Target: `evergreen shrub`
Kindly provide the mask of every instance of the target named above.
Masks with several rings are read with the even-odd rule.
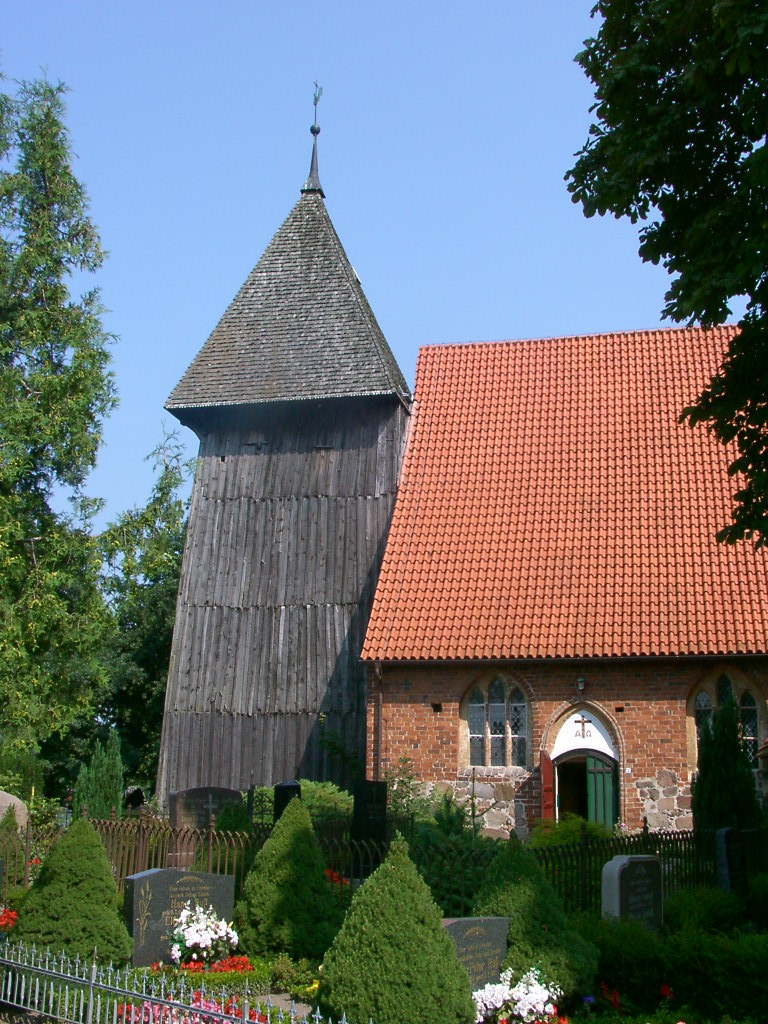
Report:
[[[761,824],[761,814],[751,767],[741,740],[738,710],[733,699],[729,698],[713,712],[710,726],[701,728],[699,739],[698,770],[692,784],[692,809],[694,828],[698,830],[714,830],[727,827],[756,828]]]
[[[242,950],[247,953],[263,954],[284,952],[295,958],[320,959],[338,930],[342,913],[325,873],[322,854],[307,810],[298,798],[293,798],[285,809],[264,845],[257,853],[243,887],[243,897],[236,909],[236,925]]]
[[[717,933],[728,934],[744,926],[746,915],[746,907],[743,899],[735,893],[728,893],[710,886],[700,886],[693,889],[679,891],[664,899],[664,932],[675,933],[687,928],[698,929],[705,933],[712,934]]]
[[[660,935],[649,931],[642,923],[626,920],[603,920],[587,914],[572,918],[573,923],[599,950],[596,980],[619,992],[622,1004],[649,1011],[658,1007],[661,984],[671,985],[677,996],[678,980],[667,969],[665,963],[665,949]]]
[[[471,914],[477,891],[496,852],[498,840],[477,834],[470,825],[465,809],[455,803],[447,793],[436,810],[432,820],[417,823],[410,844],[410,855],[422,877],[429,887],[432,895],[446,917],[461,917]]]
[[[611,831],[605,826],[597,822],[589,822],[580,816],[572,813],[566,813],[559,820],[547,819],[537,822],[526,839],[526,846],[530,848],[540,848],[553,846],[578,844],[584,835],[588,840],[603,839],[609,839],[612,835]]]
[[[498,844],[496,854],[488,869],[475,901],[475,914],[509,917],[508,950],[502,967],[512,969],[514,979],[518,979],[532,967],[538,966],[547,981],[561,989],[565,996],[584,993],[591,986],[597,965],[598,950],[571,926],[560,900],[532,853],[524,848],[518,839],[512,835],[508,841]]]
[[[454,944],[441,924],[442,915],[408,855],[406,842],[397,836],[384,862],[356,892],[343,924],[322,963],[318,996],[322,1013],[339,1021],[344,1013],[349,1024],[368,1024],[369,1019],[379,1024],[468,1024],[476,1019],[468,975],[456,955]]]
[[[73,796],[73,816],[80,816],[84,806],[90,819],[97,820],[108,819],[113,810],[118,817],[122,813],[124,782],[124,773],[120,750],[120,740],[116,729],[111,728],[107,739],[106,748],[97,742],[89,765],[81,765]]]
[[[598,980],[620,994],[622,1006],[632,1008],[633,1012],[650,1014],[659,1007],[661,986],[670,985],[674,994],[675,1015],[671,1020],[706,1021],[762,1019],[760,1007],[768,1006],[768,975],[764,968],[768,951],[768,936],[751,934],[707,934],[696,928],[689,928],[669,934],[653,933],[634,921],[605,921],[583,918],[581,926],[600,949]]]
[[[14,934],[15,939],[57,952],[63,951],[89,960],[96,953],[101,961],[121,965],[129,961],[132,943],[118,910],[116,885],[100,838],[86,819],[77,819],[54,844],[22,905]]]
[[[19,828],[14,807],[10,805],[0,821],[0,857],[4,862],[5,879],[0,879],[1,884],[13,886],[23,883],[25,859],[24,844]]]

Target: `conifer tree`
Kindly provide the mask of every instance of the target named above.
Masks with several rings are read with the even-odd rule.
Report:
[[[336,933],[341,922],[342,913],[325,873],[321,851],[307,810],[299,798],[293,798],[275,825],[269,838],[257,854],[243,888],[243,899],[238,906],[237,927],[241,945],[248,953],[284,952],[295,958],[320,959]]]
[[[698,771],[692,786],[692,810],[695,830],[714,830],[727,827],[753,828],[759,825],[761,815],[752,771],[740,737],[738,712],[734,700],[729,698],[713,712],[711,724],[704,723],[699,736]]]
[[[75,821],[53,846],[22,905],[14,932],[15,939],[44,949],[89,959],[96,953],[101,962],[123,965],[128,961],[131,951],[131,940],[119,913],[117,888],[101,840],[89,822],[82,818]]]
[[[73,814],[79,816],[85,806],[88,817],[94,819],[107,819],[113,810],[118,816],[122,809],[124,783],[119,738],[117,729],[110,729],[105,749],[98,740],[89,765],[82,765],[77,780],[73,801]]]
[[[340,930],[322,962],[318,995],[322,1012],[338,1020],[344,1013],[349,1024],[368,1024],[369,1019],[379,1024],[467,1024],[476,1017],[468,974],[457,957],[453,941],[442,926],[442,914],[409,857],[406,842],[398,836],[383,863],[356,892]]]
[[[0,736],[4,749],[35,750],[47,736],[64,733],[75,719],[89,715],[107,681],[101,658],[110,624],[98,584],[99,556],[89,529],[97,504],[84,495],[83,485],[96,459],[104,420],[115,400],[107,336],[100,322],[101,306],[94,290],[73,301],[68,288],[73,273],[94,272],[104,260],[97,233],[88,216],[85,192],[73,174],[68,133],[64,122],[63,85],[39,81],[21,84],[15,95],[0,92]],[[53,506],[59,506],[69,496],[72,510],[66,515]]]

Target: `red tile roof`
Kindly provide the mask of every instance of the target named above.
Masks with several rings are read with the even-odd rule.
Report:
[[[716,543],[715,532],[730,521],[730,496],[737,483],[726,474],[731,454],[700,426],[693,429],[677,420],[718,366],[734,329],[675,329],[542,340],[441,346],[421,348],[417,366],[414,412],[397,501],[362,656],[366,660],[412,660],[537,658],[754,653],[768,652],[768,547],[756,551],[749,542],[728,546]]]

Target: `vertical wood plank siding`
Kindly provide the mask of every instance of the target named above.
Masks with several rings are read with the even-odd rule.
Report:
[[[167,792],[204,784],[243,789],[299,776],[342,780],[320,742],[321,727],[363,759],[365,747],[365,684],[359,658],[395,497],[408,413],[398,400],[371,398],[326,404],[312,416],[283,417],[272,427],[262,414],[202,432],[177,608],[160,753],[158,796],[165,803]]]

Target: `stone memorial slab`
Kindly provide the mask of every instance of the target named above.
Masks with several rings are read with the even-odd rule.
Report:
[[[381,843],[386,842],[387,828],[386,812],[387,808],[387,783],[383,781],[360,780],[355,784],[354,791],[353,816],[350,834],[352,841],[376,842]]]
[[[164,869],[151,869],[125,878],[124,893],[124,917],[127,928],[134,941],[132,964],[136,966],[146,966],[154,962],[170,962],[170,945],[169,936],[175,921],[187,902],[207,908],[212,906],[219,918],[232,919],[235,876],[229,875],[202,873],[169,868]]]
[[[650,855],[618,855],[603,866],[601,879],[602,889],[602,915],[606,918],[622,918],[641,922],[652,931],[661,927],[663,915],[661,867],[660,858]]]
[[[275,824],[278,821],[291,800],[297,797],[301,800],[301,786],[295,779],[276,784],[273,788],[273,820]]]
[[[491,983],[499,982],[501,964],[507,952],[507,938],[510,920],[506,917],[470,917],[468,918],[444,918],[442,924],[453,940],[458,958],[465,967],[469,975],[473,991]]]
[[[208,827],[211,816],[216,817],[230,804],[242,805],[242,796],[240,791],[221,787],[199,787],[169,793],[169,821],[172,828],[182,828],[203,829]]]
[[[746,893],[748,886],[748,882],[746,866],[746,853],[742,834],[740,829],[734,828],[724,828],[716,830],[716,870],[718,885],[724,892]]]

